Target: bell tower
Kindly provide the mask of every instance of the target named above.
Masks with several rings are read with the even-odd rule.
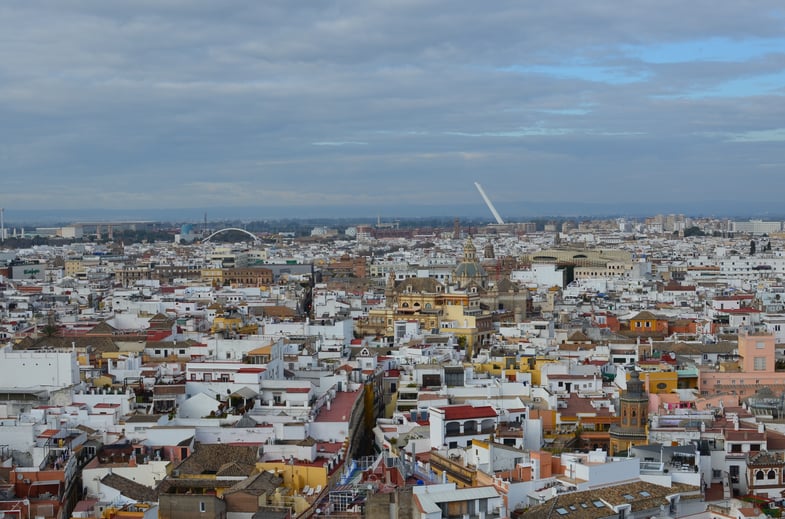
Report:
[[[644,389],[644,385],[638,372],[633,370],[627,383],[627,388],[620,397],[619,414],[620,422],[611,426],[610,431],[610,444],[609,455],[614,455],[621,451],[626,451],[631,447],[637,445],[648,444],[648,409],[649,399],[648,394]]]

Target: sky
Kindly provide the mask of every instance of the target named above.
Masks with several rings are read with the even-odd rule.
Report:
[[[473,182],[477,181],[506,214],[543,204],[613,206],[662,203],[685,208],[717,203],[778,207],[785,194],[785,7],[781,0],[753,2],[680,1],[548,1],[378,0],[295,2],[288,0],[239,1],[167,0],[5,0],[0,3],[0,204],[9,215],[15,210],[132,210],[254,207],[265,217],[317,210],[334,217],[359,209],[403,216],[461,213],[463,207],[485,210]]]

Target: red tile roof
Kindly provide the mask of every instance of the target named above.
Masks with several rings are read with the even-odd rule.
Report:
[[[260,367],[250,367],[246,368],[241,368],[237,370],[237,373],[261,373],[266,371],[266,368]]]
[[[331,402],[329,411],[325,405],[321,407],[317,417],[313,420],[316,422],[348,422],[351,418],[351,412],[361,393],[358,391],[354,392],[337,392],[335,397]]]
[[[457,420],[483,418],[497,417],[498,414],[493,407],[489,406],[457,405],[440,407],[440,409],[444,411],[446,420]]]

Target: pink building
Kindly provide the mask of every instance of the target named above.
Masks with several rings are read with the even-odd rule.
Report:
[[[762,386],[769,386],[776,395],[785,388],[785,372],[775,372],[775,335],[766,333],[753,333],[751,334],[740,334],[738,338],[738,359],[733,367],[722,372],[709,366],[701,367],[699,379],[699,389],[702,396],[711,396],[719,394],[728,394],[743,398],[751,396]]]

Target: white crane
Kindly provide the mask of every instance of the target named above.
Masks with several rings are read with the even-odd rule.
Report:
[[[495,219],[497,224],[504,225],[505,223],[491,201],[480,184],[477,182],[474,183],[487,206],[493,215]]]

